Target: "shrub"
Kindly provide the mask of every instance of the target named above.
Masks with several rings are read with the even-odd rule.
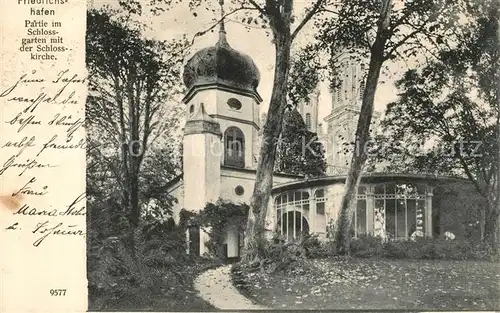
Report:
[[[103,310],[116,307],[147,307],[153,294],[161,293],[173,285],[184,285],[186,277],[180,274],[187,265],[193,264],[194,259],[185,253],[185,236],[182,229],[167,227],[161,225],[140,228],[123,235],[109,237],[101,242],[91,241],[87,248],[89,263],[88,273],[89,289],[89,307],[93,310]]]
[[[381,238],[369,235],[363,235],[356,238],[352,239],[350,245],[350,249],[351,255],[363,258],[368,258],[377,256],[381,256],[383,248],[383,244]]]
[[[257,243],[259,252],[258,255],[254,256],[251,260],[242,265],[249,271],[261,270],[270,273],[274,273],[279,272],[293,274],[301,274],[310,270],[310,264],[307,262],[306,251],[301,241],[292,241],[286,242],[283,237],[277,234],[276,233],[271,241],[264,239]]]
[[[493,250],[482,244],[474,244],[467,240],[447,240],[443,238],[418,238],[414,241],[392,240],[384,242],[380,238],[371,236],[362,236],[352,240],[350,247],[351,255],[364,258],[377,257],[381,257],[399,259],[405,258],[418,259],[466,260],[487,260],[497,258]]]
[[[327,243],[321,242],[316,234],[305,234],[301,239],[301,246],[304,248],[306,257],[311,259],[318,258],[324,258],[329,257],[330,253],[327,247]]]
[[[384,257],[391,258],[400,259],[407,258],[408,256],[408,247],[407,242],[399,241],[387,241],[389,242],[385,242],[382,248],[383,254]]]

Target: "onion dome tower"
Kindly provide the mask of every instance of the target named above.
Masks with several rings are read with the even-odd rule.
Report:
[[[223,85],[251,93],[257,94],[257,89],[260,79],[260,74],[254,62],[250,57],[231,48],[228,43],[225,36],[225,31],[221,31],[219,40],[215,46],[210,47],[200,50],[189,60],[184,69],[183,81],[187,88],[190,89],[197,87],[216,84]]]
[[[232,48],[227,41],[224,20],[224,14],[222,8],[221,10],[222,14],[219,31],[219,38],[217,43],[213,46],[205,48],[195,53],[193,57],[188,61],[184,68],[183,80],[188,90],[188,95],[195,89],[214,85],[223,86],[227,88],[254,95],[258,99],[260,99],[257,89],[260,79],[260,73],[254,61],[247,55]],[[223,4],[221,0],[221,7]]]
[[[262,100],[257,90],[260,79],[260,73],[254,61],[247,55],[232,48],[227,41],[224,20],[223,4],[221,0],[221,21],[219,27],[219,37],[216,44],[196,52],[187,62],[184,68],[183,78],[187,91],[183,101],[186,105],[186,121],[183,140],[183,206],[186,210],[197,212],[203,209],[208,202],[213,202],[222,197],[223,190],[236,190],[235,181],[227,177],[237,177],[256,167],[256,160],[253,156],[258,153],[259,105]],[[197,239],[191,239],[199,243],[199,253],[203,254],[206,250],[204,243],[207,238],[202,231]],[[228,257],[237,254],[237,245],[228,245]],[[240,198],[248,195],[241,193],[237,193]]]

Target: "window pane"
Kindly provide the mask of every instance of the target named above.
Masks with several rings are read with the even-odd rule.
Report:
[[[378,184],[380,185],[376,185],[374,191],[375,194],[384,194],[384,185],[382,184]]]
[[[397,238],[405,238],[406,236],[406,209],[405,211],[406,205],[406,201],[401,199],[397,201]]]
[[[426,186],[421,184],[420,184],[416,185],[416,186],[418,194],[420,194],[424,195],[426,191]]]
[[[296,192],[295,195],[295,201],[303,200],[302,199],[302,193],[300,192]]]
[[[308,215],[309,208],[309,204],[304,204],[302,208],[306,215],[307,213]]]
[[[411,199],[407,199],[407,220],[408,230],[407,235],[410,236],[416,231],[416,200]]]
[[[391,183],[386,185],[386,194],[395,194],[395,184],[393,183]]]
[[[324,215],[325,213],[325,203],[323,202],[321,202],[316,204],[316,213],[320,215]]]
[[[365,234],[366,232],[366,199],[362,199],[357,201],[356,222],[356,233],[359,237],[360,234]]]
[[[387,199],[386,202],[386,235],[390,238],[394,238],[396,234],[396,200],[392,199]]]
[[[315,195],[316,198],[320,198],[324,197],[324,189],[318,189],[320,190],[316,190]]]

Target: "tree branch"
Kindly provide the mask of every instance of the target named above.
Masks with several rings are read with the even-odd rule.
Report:
[[[246,10],[257,10],[257,8],[247,7],[243,7],[242,5],[242,7],[235,9],[232,11],[224,15],[215,23],[207,29],[202,31],[197,32],[193,37],[191,41],[191,45],[193,45],[196,38],[204,35],[215,28],[218,25],[227,17],[239,11]]]
[[[316,0],[316,1],[311,9],[306,15],[297,27],[293,32],[291,36],[291,41],[293,41],[297,35],[301,30],[309,21],[319,10],[322,5],[327,1],[325,0]]]

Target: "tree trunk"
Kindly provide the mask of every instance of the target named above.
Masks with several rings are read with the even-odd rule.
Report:
[[[356,133],[355,145],[350,167],[345,184],[345,194],[342,200],[340,210],[335,229],[335,239],[337,252],[341,254],[349,253],[349,249],[351,236],[350,232],[352,219],[357,202],[356,200],[357,190],[361,177],[363,167],[367,158],[366,150],[367,144],[370,138],[369,133],[373,112],[374,99],[377,86],[382,65],[384,61],[384,50],[387,39],[387,30],[389,25],[392,0],[385,0],[382,5],[376,37],[371,50],[370,62],[368,72]]]
[[[485,214],[484,228],[484,232],[483,241],[493,248],[498,250],[498,243],[499,243],[498,239],[500,212],[498,208],[498,200],[491,196],[487,201],[487,206]],[[498,196],[494,197],[498,199]]]
[[[244,262],[249,262],[262,256],[262,245],[265,239],[265,223],[268,204],[273,182],[273,176],[275,160],[275,156],[277,148],[277,142],[282,129],[284,111],[286,107],[287,83],[289,70],[291,39],[288,31],[286,34],[275,35],[276,60],[275,64],[274,83],[267,117],[263,131],[263,135],[257,169],[256,179],[253,192],[250,203],[250,208],[247,225],[245,233],[243,259]]]
[[[131,212],[130,214],[132,223],[135,224],[132,226],[138,226],[140,221],[140,217],[139,194],[139,179],[138,174],[134,173],[129,177],[130,195],[130,206]]]

